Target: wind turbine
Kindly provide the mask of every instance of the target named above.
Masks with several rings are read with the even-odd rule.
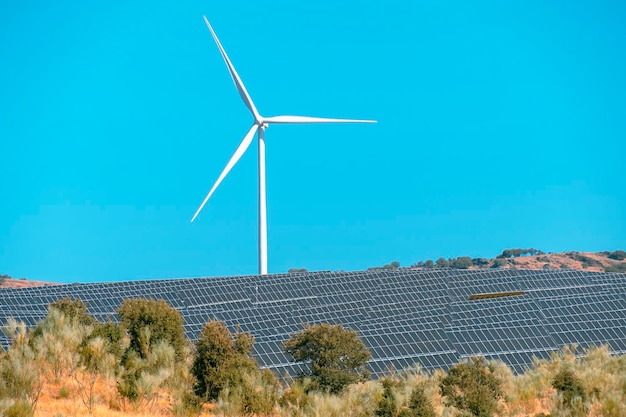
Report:
[[[203,16],[204,20],[214,39],[221,53],[230,74],[242,100],[253,116],[253,124],[226,165],[213,186],[195,213],[191,220],[193,222],[219,185],[249,147],[255,134],[258,136],[258,204],[259,238],[258,247],[259,274],[266,275],[268,270],[267,253],[267,230],[266,197],[265,152],[265,129],[272,124],[297,124],[320,123],[377,123],[373,120],[340,119],[283,115],[284,116],[263,117],[258,111],[244,85],[207,18]]]

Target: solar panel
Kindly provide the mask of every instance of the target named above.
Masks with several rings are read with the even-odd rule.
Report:
[[[249,331],[256,339],[253,354],[261,366],[274,370],[279,376],[287,378],[297,375],[305,365],[291,363],[282,350],[283,343],[306,323],[333,323],[358,331],[373,356],[368,365],[374,376],[419,364],[426,369],[448,368],[463,358],[475,355],[501,360],[518,372],[531,365],[533,357],[543,358],[567,344],[577,343],[583,347],[606,344],[615,352],[626,353],[626,275],[617,273],[596,273],[584,271],[552,270],[531,271],[506,269],[474,270],[430,269],[424,270],[399,269],[349,272],[322,272],[207,278],[196,278],[80,284],[14,289],[0,289],[0,322],[12,316],[32,327],[47,314],[47,304],[65,297],[79,298],[88,304],[88,312],[100,320],[118,320],[115,310],[127,298],[164,299],[182,313],[187,338],[196,340],[204,324],[213,319],[223,320],[231,331]],[[519,294],[500,298],[468,299],[475,294],[511,294]],[[6,347],[8,340],[0,335],[0,343]]]

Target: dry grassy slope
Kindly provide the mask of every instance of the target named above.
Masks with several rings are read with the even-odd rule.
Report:
[[[62,285],[58,283],[29,280],[22,278],[18,279],[10,278],[11,279],[6,279],[0,284],[0,288],[21,288],[41,286],[58,285]]]
[[[508,264],[505,268],[525,269],[542,269],[546,268],[555,269],[568,269],[592,271],[603,271],[608,267],[622,263],[626,263],[626,261],[619,261],[608,258],[609,252],[580,252],[573,251],[566,252],[546,254],[531,256],[523,256],[515,258],[511,258],[507,260]],[[495,260],[492,259],[487,267],[491,267]]]

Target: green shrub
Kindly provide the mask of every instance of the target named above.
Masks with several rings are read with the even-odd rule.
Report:
[[[85,346],[89,341],[99,337],[106,342],[107,350],[119,361],[122,357],[125,350],[128,346],[129,340],[125,336],[123,331],[119,324],[109,321],[105,323],[96,323],[93,328],[93,330],[84,344]]]
[[[560,371],[555,375],[552,381],[552,387],[558,391],[562,398],[562,404],[566,407],[570,407],[576,398],[580,398],[582,402],[586,402],[586,394],[583,386],[580,380],[569,367],[562,367]]]
[[[203,405],[203,400],[192,392],[186,391],[181,396],[178,402],[175,403],[172,408],[172,412],[175,416],[182,417],[190,417],[197,416],[201,413]]]
[[[96,322],[95,318],[87,313],[87,304],[78,298],[73,299],[69,297],[66,297],[49,304],[49,309],[53,308],[63,313],[65,317],[71,320],[76,320],[79,324],[88,325],[92,325]]]
[[[468,412],[472,415],[478,417],[491,417],[496,409],[497,401],[504,396],[501,387],[501,381],[494,375],[495,367],[491,364],[486,362],[484,358],[480,358],[472,357],[470,361],[458,364],[452,367],[444,378],[440,381],[440,387],[442,394],[447,400],[447,404],[455,407],[462,411]]]
[[[303,362],[310,365],[310,369],[307,374],[303,375],[311,378],[312,384],[311,388],[330,392],[336,394],[344,390],[348,385],[369,379],[370,372],[366,369],[366,363],[372,357],[355,330],[344,329],[342,325],[332,325],[324,323],[315,325],[305,325],[303,330],[291,336],[284,344],[285,352],[296,362]]]
[[[17,322],[10,318],[2,331],[10,338],[11,344],[6,352],[0,356],[0,399],[9,399],[15,402],[9,408],[15,406],[15,412],[25,409],[22,404],[28,404],[33,413],[43,386],[43,379],[41,373],[41,367],[35,352],[31,346],[30,339],[25,324]]]
[[[187,343],[184,332],[183,319],[179,312],[163,300],[133,299],[126,299],[117,310],[122,328],[129,334],[129,349],[138,353],[142,358],[146,358],[151,347],[160,341],[165,341],[174,348],[176,355],[180,359]],[[147,327],[149,334],[149,341],[146,340],[145,333]]]
[[[396,417],[398,413],[396,396],[394,390],[396,383],[390,378],[385,378],[381,380],[381,384],[383,388],[382,396],[378,403],[377,408],[375,411],[375,415],[378,417]]]
[[[610,266],[609,266],[605,268],[605,272],[611,272],[626,273],[626,265],[625,263],[622,263]]]
[[[254,373],[258,367],[256,363],[250,356],[255,339],[249,333],[237,333],[234,337],[227,328],[224,322],[212,320],[203,327],[196,343],[196,354],[192,365],[191,372],[197,380],[195,388],[196,394],[207,401],[217,399],[221,391],[228,386],[234,388],[243,383],[243,374],[248,373]]]
[[[508,263],[507,259],[500,258],[496,258],[493,263],[492,268],[500,268],[504,267],[508,265]]]
[[[626,259],[626,251],[621,250],[617,250],[612,252],[608,255],[608,258],[615,260],[619,260],[620,261]]]
[[[413,388],[406,408],[400,415],[400,417],[435,417],[435,411],[430,398],[426,395],[424,386],[420,384]]]
[[[4,411],[4,417],[34,417],[34,410],[32,406],[27,401],[21,400],[16,400],[9,408]]]
[[[460,256],[462,257],[455,258],[451,258],[449,261],[449,265],[451,268],[458,269],[467,269],[472,266],[472,261],[470,257],[466,256]]]
[[[286,390],[279,399],[278,402],[280,406],[290,411],[294,415],[302,414],[303,411],[311,407],[312,403],[311,397],[308,393],[310,390],[311,380],[308,378],[303,378],[295,381],[291,384],[290,389]]]
[[[62,385],[59,390],[59,398],[61,398],[65,399],[69,398],[70,393],[68,388],[64,385]]]

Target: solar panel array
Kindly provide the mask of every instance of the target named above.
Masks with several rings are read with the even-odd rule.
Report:
[[[254,355],[261,366],[269,368],[281,375],[296,375],[303,365],[291,363],[283,351],[283,343],[305,323],[323,323],[340,324],[357,331],[373,355],[368,365],[375,376],[380,376],[392,369],[403,369],[418,363],[425,369],[446,369],[464,358],[475,355],[500,359],[517,371],[522,371],[531,364],[533,357],[544,358],[568,344],[576,343],[584,347],[608,344],[613,352],[626,354],[626,274],[557,270],[420,270],[399,269],[353,272],[321,272],[212,278],[201,278],[80,284],[0,290],[0,323],[11,316],[32,326],[46,315],[48,304],[64,297],[80,298],[88,304],[88,311],[99,320],[118,320],[115,311],[125,298],[163,299],[182,313],[187,337],[195,341],[203,325],[212,319],[223,320],[232,332],[238,328],[255,336]],[[469,299],[470,295],[524,292],[520,295],[495,298]],[[6,347],[8,340],[0,335],[0,343]]]

